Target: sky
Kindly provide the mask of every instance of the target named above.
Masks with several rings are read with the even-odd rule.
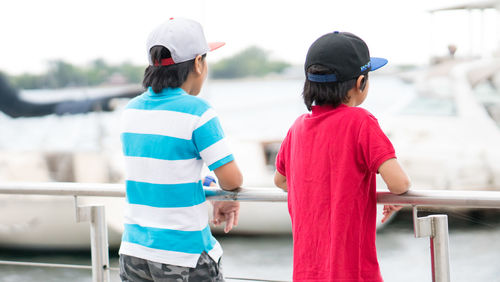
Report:
[[[251,45],[256,45],[267,50],[272,58],[284,60],[297,65],[302,64],[309,47],[314,40],[323,34],[337,30],[355,33],[367,42],[372,56],[387,58],[391,64],[427,64],[431,55],[445,55],[449,44],[458,45],[457,55],[489,53],[499,45],[500,25],[494,10],[486,11],[483,21],[477,11],[469,15],[465,12],[445,12],[432,16],[427,10],[465,2],[458,0],[377,0],[324,1],[314,0],[255,0],[251,1],[233,0],[145,0],[141,1],[115,0],[42,0],[4,0],[0,13],[1,43],[0,62],[0,71],[12,74],[43,72],[50,60],[59,59],[78,65],[83,65],[97,58],[102,58],[111,63],[131,62],[139,65],[147,63],[145,45],[149,31],[171,17],[182,17],[194,19],[202,23],[208,41],[224,41],[227,45],[210,54],[208,58],[213,62],[232,55]],[[481,36],[479,29],[496,36]]]

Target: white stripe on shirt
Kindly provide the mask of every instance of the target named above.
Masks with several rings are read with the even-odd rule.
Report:
[[[202,204],[189,207],[171,208],[162,208],[133,204],[127,204],[125,209],[124,222],[126,224],[138,224],[144,227],[148,227],[186,231],[203,231],[207,226],[209,220],[207,202],[200,203]]]
[[[196,127],[193,129],[195,130],[200,127],[204,125],[204,124],[212,119],[212,118],[217,117],[217,115],[215,111],[213,109],[209,108],[200,118],[198,122],[197,123]]]
[[[165,160],[142,157],[137,157],[125,156],[126,176],[126,180],[158,184],[171,184],[190,183],[199,181],[201,177],[200,173],[203,166],[203,160],[199,159],[177,160]]]
[[[119,254],[123,254],[140,258],[160,263],[194,268],[197,264],[197,262],[201,254],[194,254],[179,252],[165,250],[155,249],[143,246],[138,244],[122,241],[120,247]]]
[[[123,121],[124,127],[121,131],[129,133],[152,134],[174,137],[189,140],[191,140],[193,129],[200,119],[200,117],[186,113],[164,110],[152,110],[130,109],[126,109],[123,114]]]
[[[208,166],[209,166],[214,163],[231,154],[231,152],[226,142],[225,137],[217,142],[208,147],[202,151],[201,150],[200,154],[202,158]]]
[[[213,248],[213,249],[208,252],[208,255],[216,262],[218,262],[223,253],[223,250],[221,246],[217,240],[216,243]]]

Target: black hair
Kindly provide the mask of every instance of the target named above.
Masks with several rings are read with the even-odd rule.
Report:
[[[357,78],[353,79],[341,82],[313,82],[306,79],[305,81],[302,95],[306,106],[309,111],[311,111],[312,105],[330,105],[337,108],[341,104],[349,101],[348,91],[356,85]],[[327,68],[321,65],[316,64],[311,66],[307,69],[307,73],[323,75],[324,74],[333,74],[333,72]],[[368,72],[360,74],[365,76],[361,83],[361,90],[364,90],[368,77]]]
[[[143,84],[142,82],[144,88],[152,87],[152,90],[156,93],[160,93],[165,88],[176,88],[181,86],[187,79],[189,73],[193,70],[195,59],[167,66],[160,66],[151,65],[146,68],[144,73]],[[162,46],[153,46],[150,51],[151,62],[161,62],[161,60],[171,58],[171,54],[169,50]],[[206,58],[206,54],[202,54],[202,59]]]

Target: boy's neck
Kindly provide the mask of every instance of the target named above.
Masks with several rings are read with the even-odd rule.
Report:
[[[353,102],[353,99],[349,99],[349,101],[344,103],[343,104],[349,107],[353,107],[357,106],[356,103]]]
[[[186,80],[180,87],[181,88],[187,93],[190,95],[196,96],[199,94],[201,87],[201,85],[198,85],[197,81],[189,74],[187,79]]]
[[[349,98],[349,100],[343,104],[350,107],[354,107],[358,106],[363,102],[366,97],[364,97],[362,92],[357,91],[357,90],[355,87],[349,90],[347,95]]]

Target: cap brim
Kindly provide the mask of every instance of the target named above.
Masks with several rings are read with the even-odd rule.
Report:
[[[209,50],[209,51],[213,51],[225,45],[225,42],[210,42],[209,44],[208,42]]]
[[[371,70],[369,71],[373,71],[378,69],[384,66],[388,63],[388,60],[384,58],[375,57],[371,57],[370,59],[371,63]]]

